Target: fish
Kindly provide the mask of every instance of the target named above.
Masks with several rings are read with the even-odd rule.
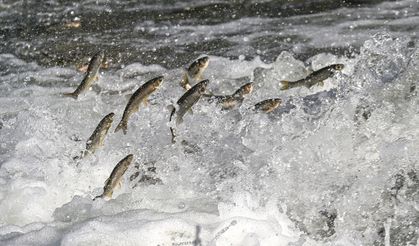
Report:
[[[71,98],[77,99],[80,94],[88,90],[89,90],[92,85],[98,78],[98,76],[99,70],[102,64],[105,55],[103,51],[100,51],[94,55],[90,61],[86,74],[80,85],[78,86],[74,92],[70,93],[63,93],[64,96],[73,97]]]
[[[76,66],[77,71],[84,73],[86,73],[88,70],[89,62],[86,63],[78,64]],[[111,59],[110,61],[109,57],[104,57],[104,58],[100,67],[100,68],[107,69],[110,67]]]
[[[276,109],[278,107],[279,107],[282,102],[283,101],[279,98],[271,98],[273,99],[268,99],[260,102],[258,103],[254,106],[254,110],[259,111],[266,112],[264,113],[269,113]]]
[[[75,21],[68,22],[63,25],[67,28],[78,28],[82,25],[81,24],[80,20],[73,20]]]
[[[344,68],[344,64],[333,64],[316,71],[313,72],[309,75],[306,78],[291,82],[292,81],[280,81],[281,85],[282,85],[281,90],[285,90],[297,87],[306,86],[307,88],[311,88],[313,86],[317,84],[321,86],[323,86],[325,80],[331,77],[335,74],[336,71],[340,71]]]
[[[198,59],[191,63],[189,67],[184,71],[182,80],[181,80],[180,84],[185,90],[189,90],[192,86],[190,85],[191,80],[200,81],[202,80],[202,75],[205,70],[208,66],[209,62],[209,56],[205,56]]]
[[[101,120],[96,128],[86,143],[86,150],[82,153],[82,157],[83,157],[89,154],[94,154],[95,151],[103,145],[105,138],[112,124],[113,120],[113,118],[115,114],[112,112],[107,115]]]
[[[158,89],[163,81],[164,77],[163,76],[159,76],[148,81],[141,86],[134,93],[130,98],[126,106],[121,120],[117,127],[116,126],[115,133],[122,129],[125,136],[127,132],[128,126],[128,121],[131,115],[138,111],[141,103],[143,103],[146,107],[148,103],[148,98],[152,93]]]
[[[221,105],[221,106],[223,110],[227,110],[232,109],[241,105],[243,101],[245,96],[249,94],[253,91],[253,83],[248,83],[242,86],[231,95],[218,95],[204,94],[205,97],[209,97],[208,101],[211,103],[215,101],[217,104]]]
[[[242,97],[249,94],[253,91],[253,84],[254,83],[250,82],[242,86],[237,90],[233,93],[233,96],[238,96]]]
[[[111,199],[114,191],[117,186],[121,186],[122,179],[124,174],[129,167],[133,160],[134,157],[131,153],[124,158],[116,165],[108,179],[105,181],[105,185],[103,189],[103,193],[101,195],[97,196],[92,200],[94,200],[98,198],[107,198]]]
[[[187,113],[185,112],[191,111],[192,106],[198,101],[205,92],[207,86],[209,82],[209,80],[203,80],[198,83],[191,88],[183,94],[181,98],[177,101],[178,107],[177,113],[176,108],[172,106],[172,110],[169,121],[171,121],[175,113],[176,112],[176,123],[177,125],[183,122],[183,116]]]

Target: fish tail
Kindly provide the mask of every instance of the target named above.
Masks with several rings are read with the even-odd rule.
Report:
[[[62,96],[68,97],[72,97],[73,99],[77,99],[78,97],[79,96],[75,93],[74,92],[70,93],[62,93]]]
[[[290,88],[289,83],[289,81],[280,81],[280,82],[282,86],[280,90],[286,90]]]
[[[170,112],[169,122],[173,121],[172,120],[172,118],[176,111],[176,109],[173,105],[169,105],[168,107],[167,105],[167,108]]]
[[[122,129],[125,136],[127,132],[127,122],[123,120],[121,120],[121,121],[116,128],[114,132],[116,133],[117,132]]]
[[[176,136],[174,128],[170,127],[170,129],[172,137],[172,144],[176,143]]]

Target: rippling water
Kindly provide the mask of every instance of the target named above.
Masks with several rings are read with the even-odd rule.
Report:
[[[331,1],[143,1],[85,1],[78,3],[67,1],[0,1],[1,43],[0,54],[0,245],[359,245],[417,245],[419,238],[419,109],[418,105],[419,55],[418,43],[419,3],[415,1],[348,1],[343,4]],[[174,102],[184,93],[179,84],[184,66],[204,53],[211,58],[203,77],[210,79],[209,90],[221,94],[230,94],[241,85],[250,81],[254,82],[254,91],[238,110],[223,111],[216,105],[201,100],[178,128],[179,142],[172,144],[166,107]],[[162,87],[150,97],[150,103],[131,118],[127,135],[113,132],[130,95],[144,82],[159,75],[165,76]],[[102,70],[95,88],[76,100],[61,97],[62,92],[72,92],[84,76],[76,68],[85,63],[99,49],[105,49],[110,67]],[[307,70],[316,70],[334,63],[345,63],[345,69],[319,86],[281,91],[279,80],[298,80],[307,75]],[[91,200],[102,191],[104,182],[117,162],[130,153],[134,154],[136,163],[128,170],[122,186],[109,201]],[[110,112],[116,112],[116,119],[104,146],[97,153],[82,160],[75,160],[99,121]],[[284,104],[270,114],[256,113],[249,109],[258,101],[279,96]]]

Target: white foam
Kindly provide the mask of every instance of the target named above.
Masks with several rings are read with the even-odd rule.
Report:
[[[193,107],[194,115],[187,114],[182,125],[178,126],[179,140],[172,146],[168,122],[169,113],[164,107],[174,102],[185,92],[178,85],[182,69],[167,70],[159,66],[130,65],[118,71],[104,71],[98,83],[101,95],[91,90],[77,100],[61,97],[60,93],[74,88],[51,84],[52,79],[70,77],[73,73],[70,69],[32,67],[24,75],[43,79],[40,83],[20,83],[23,77],[15,78],[9,74],[2,76],[2,89],[12,91],[1,95],[0,162],[0,240],[4,245],[46,244],[79,245],[127,244],[193,245],[198,225],[201,245],[317,245],[328,239],[330,245],[350,245],[369,244],[380,241],[377,225],[383,226],[381,219],[393,214],[407,220],[409,212],[415,211],[415,201],[409,201],[409,184],[400,188],[401,200],[396,210],[386,192],[391,191],[395,174],[403,175],[410,182],[414,182],[407,174],[411,170],[418,170],[418,99],[410,88],[419,78],[416,69],[418,52],[408,48],[408,40],[381,33],[366,43],[357,57],[350,59],[322,53],[307,60],[314,69],[338,62],[347,65],[342,73],[327,81],[327,87],[293,89],[285,92],[279,90],[279,80],[304,78],[307,65],[288,52],[281,53],[273,64],[266,64],[258,58],[249,61],[229,59],[212,56],[204,77],[210,79],[210,89],[229,94],[249,79],[255,82],[255,91],[245,101],[243,107],[235,111],[220,111],[216,105],[201,100]],[[105,181],[116,163],[129,153],[133,154],[142,174],[156,175],[162,182],[155,185],[131,182],[129,178],[135,171],[134,164],[126,173],[123,184],[110,201],[91,199],[101,193]],[[130,118],[127,135],[112,133],[128,100],[126,95],[159,72],[166,75],[162,87],[150,97],[150,103]],[[85,148],[85,142],[103,116],[111,112],[116,112],[114,123],[103,147],[93,155],[78,162],[72,159]],[[284,100],[284,106],[268,115],[248,110],[256,101],[278,96]],[[132,72],[140,74],[124,84],[121,75]],[[360,108],[371,108],[370,114],[355,115]],[[120,94],[104,92],[128,89]],[[15,59],[7,54],[0,61]],[[156,167],[156,173],[147,171],[150,166]],[[74,81],[80,76],[74,72]],[[23,68],[31,65],[19,63]]]

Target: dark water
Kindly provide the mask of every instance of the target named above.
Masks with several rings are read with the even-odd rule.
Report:
[[[67,1],[26,1],[4,1],[0,6],[1,43],[0,53],[11,53],[28,60],[33,60],[46,65],[56,65],[75,64],[86,60],[98,49],[105,49],[114,66],[136,62],[147,64],[161,64],[167,67],[177,67],[202,54],[232,57],[243,55],[249,58],[259,55],[265,61],[271,61],[283,50],[293,51],[299,58],[304,59],[321,52],[328,52],[348,55],[357,50],[369,35],[378,31],[386,30],[397,33],[407,33],[416,39],[418,28],[417,22],[418,8],[416,1],[387,2],[379,1],[297,1],[139,1],[83,1],[79,2]],[[80,27],[69,27],[68,23],[80,21]]]
[[[144,245],[173,245],[194,237],[199,225],[203,245],[243,245],[246,240],[269,246],[287,242],[282,229],[291,226],[290,241],[297,245],[414,245],[419,239],[419,161],[418,63],[419,4],[416,0],[394,1],[251,1],[108,1],[104,0],[62,1],[0,1],[0,245],[66,245],[111,243],[141,242],[150,236]],[[250,81],[254,82],[254,90],[238,111],[222,111],[214,105],[200,101],[179,129],[183,140],[171,145],[166,106],[174,103],[184,92],[178,84],[182,75],[181,67],[202,54],[210,55],[210,64],[203,75],[210,80],[210,91],[222,94],[231,93],[241,85]],[[115,111],[115,123],[121,116],[130,95],[143,82],[160,75],[166,76],[162,87],[150,97],[150,104],[131,117],[128,135],[110,132],[103,147],[93,156],[76,165],[73,157],[79,154],[91,132],[104,115]],[[105,50],[111,69],[102,69],[94,90],[87,92],[77,100],[60,97],[61,93],[73,91],[84,75],[74,68],[85,63],[99,49]],[[126,179],[111,201],[99,203],[91,200],[102,190],[103,182],[117,162],[129,152],[136,156],[133,180]],[[344,70],[320,86],[282,91],[279,81],[298,79],[307,75],[309,68],[316,70],[334,63],[345,63]],[[284,104],[268,116],[248,110],[259,101],[279,96]],[[279,204],[289,207],[278,218]],[[247,234],[238,229],[239,225],[249,229]]]

